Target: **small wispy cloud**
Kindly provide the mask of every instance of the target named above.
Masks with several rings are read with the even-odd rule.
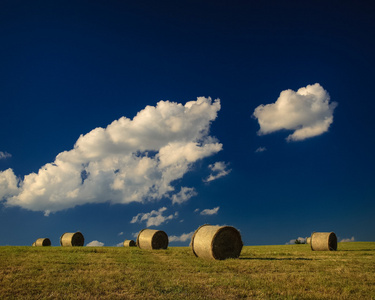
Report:
[[[176,218],[178,217],[178,212],[175,212],[175,213],[168,216],[163,216],[163,212],[164,212],[168,209],[165,207],[163,207],[158,210],[152,210],[151,212],[147,213],[140,213],[133,217],[130,223],[141,223],[145,221],[146,221],[146,223],[147,227],[152,226],[157,226],[163,223]]]
[[[6,159],[12,157],[12,155],[11,154],[6,152],[0,151],[0,159]]]
[[[119,231],[118,236],[122,236],[124,233],[125,232],[120,232]]]
[[[170,242],[185,242],[190,239],[191,239],[194,233],[194,231],[193,231],[189,233],[184,233],[179,236],[170,236],[169,239]]]
[[[312,85],[308,85],[295,91],[289,89],[281,92],[279,98],[273,103],[259,106],[254,110],[253,117],[257,119],[260,126],[258,134],[263,135],[282,130],[291,130],[295,131],[287,137],[287,141],[299,141],[316,136],[321,135],[328,130],[333,121],[333,112],[338,103],[330,101],[330,97],[327,91],[318,83]]]
[[[223,177],[227,175],[231,172],[231,169],[229,169],[229,164],[228,164],[224,162],[215,162],[214,164],[210,164],[209,167],[209,168],[211,171],[211,173],[207,178],[202,181],[206,182],[210,182],[219,178]]]
[[[355,237],[354,236],[350,238],[345,238],[340,240],[340,242],[355,242]]]
[[[198,194],[194,188],[185,187],[181,187],[181,189],[179,193],[172,195],[172,202],[173,204],[177,203],[179,204],[183,203],[187,201]]]
[[[286,243],[286,245],[292,245],[296,243],[296,240],[297,240],[300,242],[298,243],[305,244],[307,240],[307,237],[303,238],[304,237],[299,237],[296,239],[293,239]]]
[[[220,208],[219,206],[217,207],[216,207],[212,209],[205,209],[200,212],[201,215],[213,215],[217,214]]]
[[[95,240],[91,242],[86,245],[88,247],[100,247],[104,246],[104,243],[100,242],[96,240]]]
[[[254,151],[257,153],[265,152],[267,149],[266,147],[259,147]]]

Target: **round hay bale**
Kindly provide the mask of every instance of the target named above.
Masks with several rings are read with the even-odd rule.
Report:
[[[50,239],[46,238],[40,238],[36,240],[33,244],[33,246],[41,247],[42,246],[51,246],[51,242]]]
[[[214,226],[206,224],[207,225],[200,226],[195,232],[192,238],[190,245],[195,256],[208,259],[223,260],[229,258],[238,258],[242,250],[243,244],[239,231],[235,228],[231,226]]]
[[[34,248],[36,245],[35,241],[32,245]]]
[[[123,246],[126,247],[132,247],[136,246],[136,244],[134,240],[126,240],[123,242]]]
[[[168,236],[164,231],[149,229],[142,229],[138,235],[136,243],[137,246],[142,249],[167,249],[168,247],[169,239],[168,241]]]
[[[314,232],[311,236],[310,244],[313,251],[333,251],[337,250],[337,238],[334,232]]]
[[[64,247],[79,246],[83,246],[84,244],[84,237],[81,232],[77,232],[73,233],[64,233],[60,238],[60,245]]]
[[[306,244],[311,244],[311,237],[308,237],[306,240]]]

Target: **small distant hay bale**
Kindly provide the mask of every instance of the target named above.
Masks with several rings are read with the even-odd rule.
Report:
[[[337,238],[334,232],[314,232],[311,236],[310,244],[313,251],[336,251],[337,249]]]
[[[200,226],[195,232],[192,238],[190,245],[195,256],[208,259],[221,260],[232,258],[239,258],[243,245],[240,233],[237,229],[231,226],[214,226],[206,224],[207,225]]]
[[[159,249],[167,249],[168,247],[169,239],[168,241],[168,236],[164,231],[158,230],[148,229],[144,229],[139,232],[137,239],[136,244],[139,248],[144,249],[154,250]]]
[[[311,237],[307,237],[306,242],[306,244],[311,244]]]
[[[36,246],[36,242],[35,241],[32,245],[34,248]]]
[[[40,238],[36,240],[32,245],[33,246],[39,247],[44,246],[51,246],[51,242],[49,238]]]
[[[123,242],[123,246],[126,247],[135,247],[136,245],[136,244],[134,240],[126,240]]]
[[[85,245],[84,244],[84,237],[81,232],[77,232],[73,233],[64,233],[60,238],[60,245],[64,247],[81,246]]]

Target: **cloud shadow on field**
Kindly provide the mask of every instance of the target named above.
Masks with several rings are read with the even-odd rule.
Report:
[[[349,249],[347,250],[338,250],[341,252],[356,252],[371,251],[375,251],[375,249]]]
[[[306,258],[257,258],[243,257],[239,257],[239,259],[244,260],[275,260],[282,261],[286,260],[284,261],[293,260],[306,260],[310,261],[314,259]]]

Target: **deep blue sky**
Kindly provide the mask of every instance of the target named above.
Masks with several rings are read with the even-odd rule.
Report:
[[[41,211],[33,211],[17,206],[6,206],[7,199],[3,198],[0,205],[0,245],[29,245],[38,237],[49,237],[56,247],[63,232],[82,231],[87,243],[95,240],[107,246],[114,246],[147,226],[145,222],[130,223],[135,216],[165,207],[163,217],[174,216],[154,228],[164,230],[170,237],[190,233],[204,223],[234,226],[239,229],[245,245],[284,244],[292,239],[309,236],[312,231],[334,231],[340,239],[353,237],[358,241],[375,241],[375,179],[374,138],[375,6],[371,1],[23,1],[0,1],[0,153],[0,172],[11,168],[20,181],[27,175],[54,161],[58,153],[71,150],[79,137],[98,127],[104,128],[122,116],[132,119],[147,106],[156,106],[161,99],[184,104],[201,96],[221,99],[221,106],[216,119],[211,122],[209,135],[217,138],[224,148],[220,152],[196,161],[182,178],[172,183],[178,192],[182,186],[194,188],[196,195],[184,203],[174,204],[167,198],[140,203],[114,204],[108,198],[97,204],[86,204],[54,212],[47,216]],[[326,133],[299,141],[285,141],[293,131],[283,130],[259,136],[259,122],[252,116],[256,107],[276,102],[281,92],[290,89],[295,91],[318,82],[338,105],[333,112],[333,122]],[[224,161],[230,174],[207,183],[201,181],[210,174],[209,165]],[[200,215],[203,210],[220,207],[215,215]],[[184,242],[170,242],[171,246],[188,245]],[[264,152],[255,152],[260,147],[266,148]]]

